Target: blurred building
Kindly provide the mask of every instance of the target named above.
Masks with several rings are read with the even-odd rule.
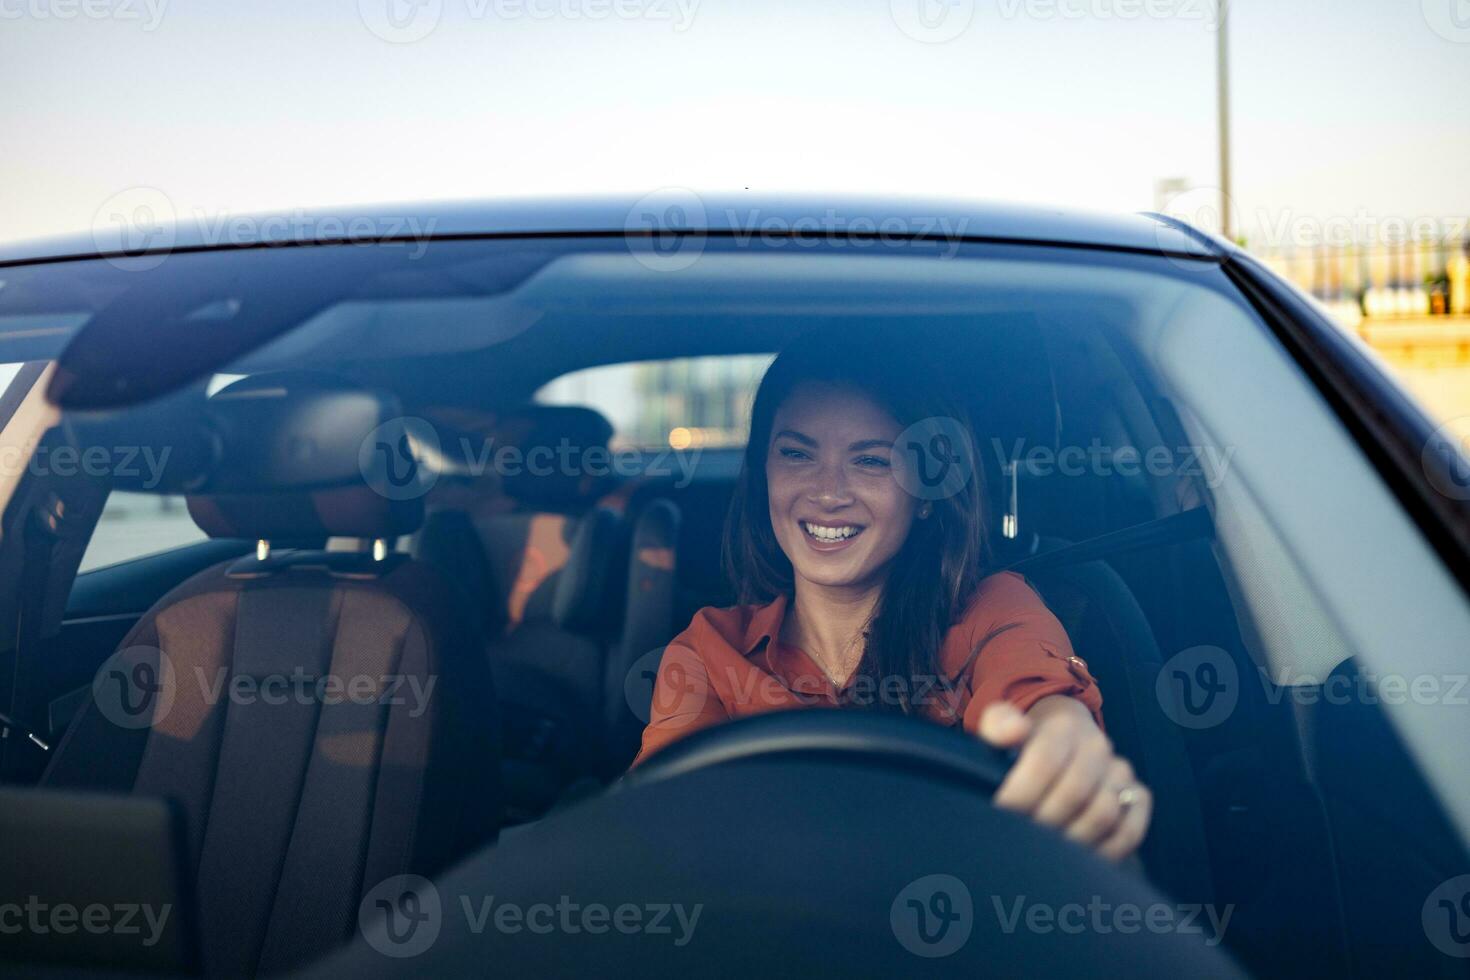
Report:
[[[755,389],[773,357],[766,355],[730,357],[697,357],[636,365],[633,383],[640,411],[624,437],[633,444],[648,446],[667,444],[677,449],[713,448],[743,445],[747,435]]]
[[[1357,327],[1366,319],[1415,317],[1470,316],[1470,239],[1445,233],[1407,242],[1341,246],[1325,245],[1307,248],[1260,246],[1254,247],[1248,238],[1245,244],[1269,266],[1329,307],[1345,326]]]

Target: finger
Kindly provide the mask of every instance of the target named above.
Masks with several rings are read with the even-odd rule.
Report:
[[[999,807],[1025,813],[1032,813],[1044,795],[1068,764],[1079,742],[1078,732],[1065,717],[1054,717],[1036,728],[1021,750],[1019,757],[1004,780],[993,801]]]
[[[981,738],[997,748],[1010,748],[1020,744],[1030,735],[1032,724],[1021,711],[1009,702],[1001,701],[988,706],[982,714],[978,728]]]
[[[1118,861],[1133,853],[1143,840],[1148,828],[1152,811],[1152,795],[1146,788],[1138,784],[1133,784],[1138,797],[1126,811],[1115,830],[1097,846],[1098,853],[1109,860]]]
[[[1083,810],[1066,828],[1065,837],[1086,845],[1094,845],[1110,836],[1116,830],[1124,814],[1124,809],[1119,801],[1118,793],[1121,788],[1137,784],[1132,768],[1125,760],[1114,758],[1098,791]]]
[[[1101,732],[1094,729],[1093,733],[1082,736],[1069,762],[1044,795],[1034,812],[1035,819],[1046,826],[1065,827],[1101,792],[1107,792],[1103,781],[1109,775],[1113,758],[1111,742]]]

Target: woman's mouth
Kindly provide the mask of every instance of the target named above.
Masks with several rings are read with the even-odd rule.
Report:
[[[803,521],[799,521],[811,547],[819,551],[834,551],[845,547],[865,529],[863,526],[850,524],[838,525],[826,525]]]

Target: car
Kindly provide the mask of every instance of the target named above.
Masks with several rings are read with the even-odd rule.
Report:
[[[1470,467],[1452,431],[1428,417],[1363,346],[1240,247],[1158,214],[1107,216],[949,201],[723,196],[669,188],[641,198],[417,205],[255,216],[0,247],[0,357],[11,379],[0,400],[0,612],[5,739],[0,740],[0,928],[7,971],[337,977],[548,973],[914,975],[965,970],[1048,975],[1463,976],[1470,961],[1470,774],[1461,757],[1470,739]],[[882,712],[775,712],[695,733],[631,771],[664,647],[699,609],[735,601],[720,569],[720,532],[740,465],[754,384],[772,355],[809,328],[834,328],[921,344],[943,367],[913,384],[951,384],[966,400],[994,567],[1022,573],[1057,616],[1102,689],[1107,735],[1155,795],[1155,818],[1137,859],[1117,866],[990,803],[1011,759],[958,731]]]

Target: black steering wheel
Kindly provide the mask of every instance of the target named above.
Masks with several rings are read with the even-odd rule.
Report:
[[[1014,758],[1014,754],[991,747],[974,736],[919,719],[867,711],[811,709],[777,711],[736,720],[693,733],[653,755],[621,781],[620,786],[640,786],[670,779],[705,768],[767,758],[819,757],[831,760],[845,759],[909,772],[920,771],[990,797],[1001,784]]]
[[[808,978],[979,975],[1138,977],[1144,975],[1235,977],[1241,975],[1201,933],[1087,929],[1062,937],[1033,928],[1008,930],[986,912],[1005,895],[1056,908],[1081,896],[1100,896],[1114,907],[1152,908],[1166,900],[1147,885],[1032,821],[992,806],[993,792],[1008,770],[1005,754],[962,732],[919,720],[866,711],[817,709],[767,713],[701,730],[653,755],[613,787],[550,815],[435,878],[432,893],[442,909],[428,949],[408,960],[381,953],[393,933],[370,933],[299,980],[403,980],[410,976],[459,976],[498,962],[514,973],[579,976],[592,971],[653,977],[784,975],[798,968]],[[553,943],[531,929],[478,928],[473,915],[453,915],[493,895],[502,906],[553,909],[573,895],[583,908],[676,909],[656,932],[651,911],[647,929],[564,930]],[[676,910],[709,909],[697,922]],[[690,925],[680,944],[675,919]]]

